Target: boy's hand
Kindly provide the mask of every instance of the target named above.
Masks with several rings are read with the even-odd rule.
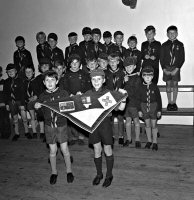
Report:
[[[157,118],[160,118],[161,116],[161,112],[159,112],[161,111],[157,112]]]
[[[155,56],[151,56],[150,58],[151,60],[155,60],[157,58]]]
[[[139,117],[141,117],[142,119],[143,115],[142,111],[139,111],[138,113]]]
[[[35,109],[37,109],[41,108],[41,104],[37,102],[36,102],[34,106]]]
[[[81,95],[83,94],[79,91],[75,94],[77,95]]]
[[[128,92],[126,90],[119,88],[118,91],[123,94],[126,94]]]
[[[125,75],[124,80],[126,83],[129,79],[129,77],[127,76],[126,77]]]
[[[167,75],[171,75],[171,72],[165,69],[162,71]]]
[[[6,110],[9,111],[10,111],[9,105],[6,105]]]
[[[75,96],[72,94],[70,94],[70,97]]]
[[[145,55],[145,59],[150,59],[150,56],[149,55]]]
[[[37,100],[37,96],[36,95],[31,97],[29,99],[30,102]]]
[[[177,68],[175,68],[171,73],[172,76],[176,76],[175,75],[179,69]]]

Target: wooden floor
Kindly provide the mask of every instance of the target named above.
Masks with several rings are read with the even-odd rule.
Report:
[[[51,186],[49,182],[50,172],[50,167],[47,161],[48,157],[48,150],[45,145],[38,140],[28,140],[24,138],[20,138],[16,143],[9,140],[0,140],[0,200],[91,200],[95,200],[99,199],[104,200],[157,200],[194,200],[194,130],[192,126],[169,126],[160,125],[160,132],[161,136],[158,140],[159,146],[159,152],[153,152],[152,150],[138,149],[134,149],[134,143],[128,148],[119,147],[117,143],[114,148],[115,163],[114,170],[114,178],[111,186],[105,189],[101,185],[97,186],[92,186],[92,181],[95,174],[95,170],[92,151],[87,145],[81,146],[75,145],[70,147],[71,153],[74,157],[73,170],[75,177],[75,181],[71,184],[67,184],[66,179],[65,166],[61,154],[57,155],[58,179],[56,185]],[[142,135],[142,144],[144,147],[146,140],[145,135]],[[103,170],[105,175],[105,163],[103,159]]]

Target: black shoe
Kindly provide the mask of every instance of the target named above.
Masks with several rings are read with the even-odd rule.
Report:
[[[52,185],[56,183],[57,181],[57,176],[59,175],[55,174],[52,174],[50,177],[50,184]]]
[[[70,162],[73,163],[74,159],[73,161],[73,156],[70,156]]]
[[[121,145],[125,144],[124,143],[124,138],[122,137],[120,137],[118,143]]]
[[[136,149],[137,148],[141,148],[141,142],[140,141],[136,141],[135,144]]]
[[[150,149],[150,148],[152,144],[151,142],[147,142],[145,146],[146,149]]]
[[[30,133],[25,133],[25,137],[28,139],[32,139],[32,137]]]
[[[125,147],[129,146],[129,144],[132,144],[132,138],[129,142],[129,140],[126,140],[123,144],[124,148]]]
[[[103,173],[102,175],[98,175],[94,178],[93,183],[93,185],[99,185],[100,182],[103,178]]]
[[[153,143],[152,150],[153,150],[157,151],[158,149],[158,145],[155,143]]]
[[[105,187],[107,187],[111,185],[113,178],[113,176],[109,177],[106,177],[104,182],[102,186]]]
[[[15,134],[12,139],[12,141],[17,141],[19,139],[20,135]]]
[[[172,103],[172,109],[173,111],[177,111],[178,109],[177,105],[176,104],[175,102],[173,105]]]
[[[112,136],[113,144],[115,143],[115,138],[113,137]]]
[[[80,144],[81,146],[85,144],[84,139],[78,139],[77,141],[79,146]]]
[[[168,103],[170,104],[167,105],[167,109],[168,111],[172,111],[173,107],[173,104]]]
[[[40,133],[40,138],[44,144],[46,141],[45,133]]]
[[[33,133],[32,137],[33,139],[37,139],[37,133]]]
[[[68,183],[72,183],[74,181],[74,177],[72,173],[67,173],[67,181]]]
[[[75,144],[77,142],[74,140],[70,140],[69,142],[68,140],[68,145],[71,146]]]

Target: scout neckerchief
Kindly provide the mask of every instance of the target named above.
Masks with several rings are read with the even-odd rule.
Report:
[[[151,83],[148,84],[143,82],[143,84],[147,86],[146,95],[146,107],[148,109],[146,109],[148,113],[150,110],[150,94],[151,92],[150,87]]]
[[[22,71],[23,71],[23,67],[24,67],[22,64],[22,63],[24,56],[23,52],[22,51],[26,49],[24,48],[20,49],[18,49],[19,61],[19,68],[20,66],[19,70]]]
[[[16,77],[12,78],[11,79],[11,88],[10,86],[11,92],[11,100],[12,104],[15,104],[16,100],[15,95],[15,87],[14,89],[15,85],[15,79],[17,78],[17,74]]]
[[[134,55],[134,51],[138,49],[136,47],[134,48],[129,48],[130,53],[130,57],[133,57]]]
[[[33,96],[33,90],[30,90],[30,85],[33,79],[34,80],[36,78],[32,77],[29,81],[28,79],[27,89],[27,93],[28,99]]]
[[[95,43],[94,46],[95,52],[98,53],[98,47],[99,49],[98,44],[99,43]]]
[[[42,57],[45,57],[45,43],[43,43],[42,45],[41,43],[41,49],[40,47]]]
[[[175,61],[175,53],[174,55],[175,46],[174,41],[171,41],[170,55],[171,59],[170,64],[170,66],[174,66],[173,65]]]
[[[118,67],[114,72],[113,70],[109,69],[110,71],[113,75],[113,89],[117,91],[119,89],[117,84],[118,82],[119,77],[118,77],[116,73],[120,70],[119,69]]]
[[[51,126],[52,128],[57,127],[57,123],[56,125],[57,119],[57,113],[51,110]],[[51,94],[58,90],[58,87],[52,91],[46,90],[47,92]],[[55,99],[53,95],[50,97],[50,101],[54,101]]]

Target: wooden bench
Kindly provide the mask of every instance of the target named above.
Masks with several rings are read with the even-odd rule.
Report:
[[[178,92],[192,92],[193,94],[193,100],[192,98],[193,106],[191,108],[187,108],[183,107],[178,108],[178,111],[169,111],[165,108],[162,109],[162,115],[167,116],[193,116],[193,127],[194,125],[194,85],[179,85],[178,88]],[[166,92],[166,86],[164,85],[159,85],[160,92]]]

